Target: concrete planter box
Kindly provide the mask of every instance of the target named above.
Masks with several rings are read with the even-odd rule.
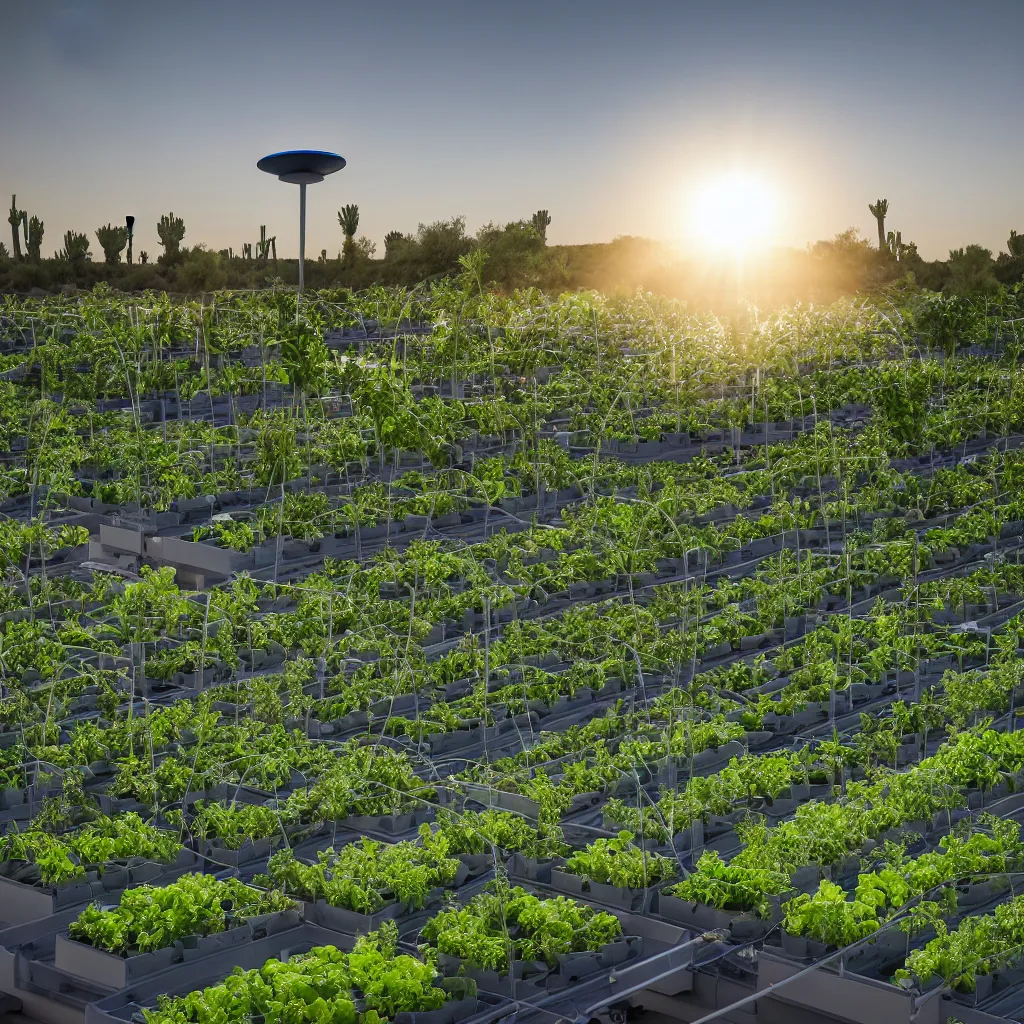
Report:
[[[279,835],[274,837],[268,837],[255,840],[246,840],[240,848],[236,850],[217,845],[215,840],[210,842],[207,847],[207,855],[215,864],[236,867],[267,858],[281,843],[283,838]]]
[[[116,991],[124,988],[133,982],[178,964],[186,963],[245,943],[256,937],[272,934],[299,925],[301,918],[299,910],[289,910],[266,915],[243,922],[226,931],[205,936],[192,936],[159,950],[124,957],[60,935],[56,936],[54,965],[58,969]]]
[[[693,901],[684,900],[661,891],[657,903],[657,913],[666,920],[694,931],[727,930],[734,941],[746,941],[763,937],[781,920],[781,911],[774,907],[772,917],[763,919],[748,911],[734,911],[722,910]]]
[[[413,812],[383,816],[351,816],[338,822],[339,827],[359,833],[376,833],[391,836],[397,836],[417,828],[432,817],[432,811],[428,809],[420,809]]]
[[[522,997],[525,991],[526,998],[539,996],[543,991],[543,982],[550,969],[542,962],[513,961],[511,970],[502,974],[495,971],[478,968],[448,954],[440,954],[438,960],[439,970],[445,975],[465,977],[476,982],[480,990],[510,997],[513,990]]]
[[[253,552],[244,553],[208,544],[187,541],[171,537],[147,537],[145,545],[145,556],[156,561],[170,564],[201,573],[229,576],[241,570],[254,567],[256,563]]]
[[[757,987],[760,992],[784,980],[788,984],[769,997],[774,1001],[856,1024],[941,1024],[949,1014],[949,1006],[940,998],[919,999],[899,987],[853,975],[842,976],[828,969],[813,971],[794,978],[804,970],[805,964],[795,963],[784,956],[765,950],[759,955]]]
[[[130,864],[111,866],[101,877],[92,872],[85,878],[61,886],[43,887],[0,877],[0,914],[9,925],[29,923],[92,900],[119,896],[129,885],[160,878],[169,880],[195,867],[197,862],[196,854],[189,850],[182,850],[174,863],[162,865],[144,861],[133,868]]]
[[[545,987],[550,991],[565,988],[603,970],[607,970],[640,956],[642,952],[642,939],[638,936],[624,936],[623,938],[605,945],[599,951],[564,954],[558,955],[558,967],[545,978]]]
[[[652,887],[644,889],[630,889],[593,881],[554,866],[550,874],[550,884],[555,890],[586,900],[588,896],[595,902],[630,913],[649,913],[657,902],[658,890]]]
[[[467,801],[480,804],[488,808],[511,811],[534,821],[539,818],[539,807],[536,801],[522,795],[495,790],[489,787],[476,784],[466,784],[462,787]]]
[[[547,859],[541,860],[526,857],[520,853],[514,853],[506,863],[506,871],[510,877],[546,884],[550,883],[554,865],[559,862],[554,859]]]
[[[349,935],[363,935],[375,930],[385,921],[399,920],[414,913],[406,903],[398,902],[390,904],[371,914],[365,914],[345,908],[335,907],[321,901],[304,903],[305,920],[330,930]]]

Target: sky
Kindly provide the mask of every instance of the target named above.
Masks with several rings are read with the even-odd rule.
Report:
[[[694,196],[721,176],[741,174],[765,183],[774,198],[773,243],[800,247],[853,226],[873,240],[877,231],[866,204],[881,196],[889,199],[889,223],[931,260],[976,241],[999,253],[1012,226],[1024,231],[1024,133],[1020,129],[1024,0],[856,0],[573,0],[363,0],[171,0],[2,0],[0,70],[0,195],[17,193],[19,207],[45,220],[44,256],[59,248],[66,229],[86,231],[136,215],[135,252],[159,253],[155,222],[169,210],[185,219],[185,244],[240,250],[266,223],[282,257],[298,253],[298,189],[255,169],[261,155],[287,148],[327,149],[346,156],[348,167],[308,190],[307,258],[342,247],[337,209],[358,203],[361,229],[383,251],[383,234],[462,214],[470,231],[550,210],[549,243],[601,242],[623,234],[686,242]]]

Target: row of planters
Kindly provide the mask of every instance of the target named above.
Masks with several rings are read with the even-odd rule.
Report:
[[[118,906],[88,906],[55,941],[56,969],[108,989],[120,989],[176,964],[189,965],[191,978],[210,960],[230,950],[241,960],[263,937],[298,926],[299,917],[346,936],[339,944],[359,950],[367,942],[366,915],[347,916],[337,904],[361,905],[382,898],[372,879],[403,900],[400,911],[422,907],[434,882],[464,878],[472,858],[455,859],[456,875],[451,875],[448,856],[421,855],[412,866],[424,888],[413,892],[396,877],[386,882],[388,869],[370,869],[360,876],[370,887],[356,891],[335,880],[345,854],[325,854],[315,865],[305,866],[275,858],[270,869],[284,890],[255,888],[234,879],[221,881],[209,875],[190,875],[163,889],[137,888],[123,895]],[[666,949],[683,933],[647,928],[643,922],[594,909],[565,897],[540,898],[498,877],[486,889],[460,903],[449,901],[413,928],[422,957],[436,975],[456,979],[468,998],[478,990],[520,996],[562,990],[600,972]],[[413,920],[395,910],[400,926],[387,914],[377,933],[393,946],[401,928]],[[351,864],[365,866],[370,849],[363,843]],[[440,1008],[443,999],[434,1006],[408,1006],[408,1011]],[[295,891],[306,901],[298,905],[286,894]],[[396,869],[403,857],[392,855],[389,868]],[[167,975],[165,991],[174,991],[175,981]],[[634,935],[623,930],[624,920],[637,931]],[[170,1000],[160,999],[159,1009],[170,1009]],[[188,1003],[179,1001],[175,1009],[188,1011]],[[414,861],[407,849],[403,860]]]
[[[127,765],[125,770],[123,770],[128,776],[134,778],[138,770],[138,766],[132,765]],[[195,766],[193,766],[187,770],[189,774],[195,774]],[[288,777],[287,775],[283,777],[278,777],[278,783],[284,782]],[[251,781],[258,781],[258,778]]]
[[[692,807],[700,807],[700,823],[708,838],[714,838],[715,830],[735,823],[735,812],[726,808],[742,794],[758,796],[748,809],[766,811],[774,818],[792,811],[793,801],[813,794],[808,784],[824,788],[842,772],[843,762],[858,753],[853,745],[819,754],[819,781],[814,782],[813,765],[797,756],[749,755],[708,779],[696,778],[689,784],[681,804],[660,804],[657,818],[630,822],[650,838],[666,833],[664,822],[670,822],[669,832],[679,834],[696,819]],[[404,815],[394,816],[394,801],[372,796],[338,803],[338,781],[330,779],[323,785],[299,791],[280,808],[237,802],[238,792],[229,789],[220,796],[232,801],[226,805],[209,799],[189,803],[192,833],[202,839],[209,837],[209,852],[219,863],[239,862],[265,854],[273,840],[287,837],[289,827],[284,823],[309,816],[312,807],[314,817],[331,816],[335,820],[353,822],[352,812],[392,812],[372,819],[376,827],[413,827],[416,819],[415,800]],[[1017,679],[1009,676],[1000,686],[984,679],[985,691],[970,690],[970,674],[953,694],[959,709],[966,703],[977,712],[977,702],[987,696],[994,704],[993,711],[1012,693]],[[52,865],[49,836],[31,831],[7,852],[12,863],[30,858],[14,851],[29,848],[33,842],[42,843],[30,859]],[[71,887],[59,896],[46,895],[45,909],[81,898],[87,894],[84,888]],[[81,871],[62,853],[66,869],[50,868],[45,882],[65,881],[62,870],[74,879]],[[629,807],[619,800],[604,815],[630,819]],[[102,884],[114,888],[125,875],[114,873]],[[914,714],[908,711],[903,729],[916,725]],[[39,863],[25,866],[28,872],[39,872]],[[372,824],[365,813],[357,823]],[[752,779],[764,778],[751,790]],[[123,852],[131,857],[134,848],[128,847]],[[717,818],[708,818],[708,811],[717,812]],[[764,801],[771,801],[772,807],[765,808]]]

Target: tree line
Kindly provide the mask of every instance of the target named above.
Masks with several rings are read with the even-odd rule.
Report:
[[[729,265],[680,255],[672,246],[646,239],[623,236],[608,243],[568,246],[548,245],[549,211],[539,209],[529,218],[503,224],[489,223],[471,235],[462,216],[419,225],[415,232],[389,231],[379,257],[375,243],[359,233],[360,207],[350,203],[336,213],[344,241],[335,256],[324,250],[306,261],[306,280],[309,287],[345,286],[359,288],[377,284],[409,286],[459,272],[459,259],[476,249],[485,252],[483,284],[502,289],[533,286],[549,290],[592,287],[607,292],[641,288],[706,306],[723,307],[740,298],[766,308],[798,301],[825,301],[906,278],[925,288],[968,296],[989,295],[1024,280],[1024,235],[1010,231],[1006,249],[997,256],[979,244],[951,250],[947,260],[925,261],[912,241],[904,241],[900,231],[888,230],[889,201],[881,198],[867,206],[877,225],[877,247],[852,228],[802,249],[775,250],[745,264],[743,280],[736,280]],[[89,235],[69,229],[51,259],[42,257],[45,226],[41,218],[19,209],[14,195],[9,213],[12,248],[0,241],[0,291],[54,290],[63,287],[91,287],[101,281],[127,291],[154,289],[191,293],[227,288],[256,288],[297,283],[297,260],[278,258],[276,238],[261,224],[259,240],[215,252],[202,245],[185,246],[186,227],[183,218],[169,211],[155,225],[162,252],[152,261],[147,251],[132,254],[133,219],[96,228],[97,259]]]

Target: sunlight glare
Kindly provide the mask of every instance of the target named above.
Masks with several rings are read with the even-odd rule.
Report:
[[[719,252],[741,254],[767,242],[774,226],[775,218],[775,198],[771,190],[763,181],[745,174],[737,173],[707,183],[696,193],[691,212],[691,231],[701,245]]]

